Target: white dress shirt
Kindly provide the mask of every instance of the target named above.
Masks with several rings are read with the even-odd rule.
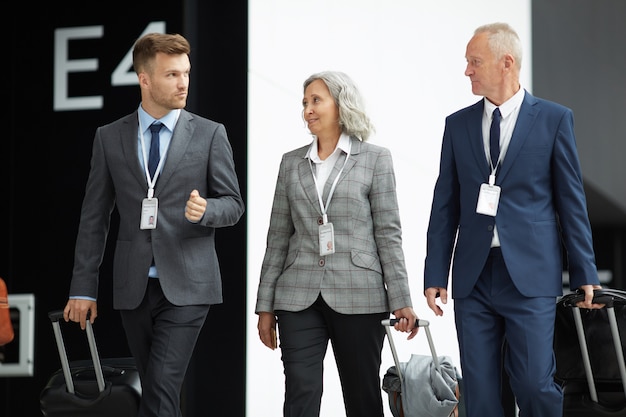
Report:
[[[502,163],[506,154],[519,113],[524,98],[525,92],[521,85],[519,89],[510,99],[498,106],[492,103],[486,98],[484,100],[484,111],[482,121],[482,127],[485,155],[488,161],[490,161],[489,137],[492,114],[497,106],[500,110],[501,114],[500,131],[500,153],[498,166],[494,167],[494,172],[492,172],[497,178],[498,170]],[[491,247],[500,247],[500,242],[496,226],[494,226],[494,234]]]

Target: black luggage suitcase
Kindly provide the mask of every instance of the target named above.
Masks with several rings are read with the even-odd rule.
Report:
[[[577,292],[565,295],[558,301],[555,328],[555,352],[557,364],[556,380],[562,385],[564,397],[563,410],[563,417],[626,417],[626,368],[624,360],[624,350],[626,331],[626,292],[618,290],[607,289],[595,291],[594,302],[607,305],[602,309],[579,309],[575,304],[584,299],[584,294]]]
[[[49,312],[62,367],[51,376],[47,384],[40,394],[40,409],[45,417],[137,417],[141,395],[141,386],[139,376],[133,358],[109,358],[100,360],[91,323],[87,322],[86,332],[91,356],[91,360],[78,360],[69,362],[61,331],[62,311]]]

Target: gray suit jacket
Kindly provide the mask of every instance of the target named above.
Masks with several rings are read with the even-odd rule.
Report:
[[[276,310],[301,311],[314,303],[320,293],[328,305],[338,312],[348,314],[364,314],[391,311],[412,305],[402,247],[401,226],[396,194],[396,186],[391,155],[387,149],[352,138],[351,154],[338,182],[327,211],[329,222],[333,223],[335,238],[335,254],[324,256],[319,255],[318,229],[322,215],[314,181],[306,155],[309,145],[283,155],[276,187],[258,293],[256,312],[272,312]],[[323,200],[326,205],[331,185],[346,160],[344,155],[337,161],[324,189]]]
[[[76,244],[74,269],[69,296],[86,296],[97,298],[98,290],[99,268],[104,255],[112,210],[116,207],[119,214],[119,228],[115,247],[113,300],[115,309],[133,309],[141,303],[147,283],[149,268],[154,257],[163,291],[168,300],[176,305],[213,304],[222,303],[222,286],[214,239],[215,228],[235,225],[245,210],[235,171],[231,148],[223,125],[182,110],[174,131],[164,166],[155,187],[155,196],[158,200],[158,215],[157,228],[153,230],[140,230],[141,207],[148,190],[145,174],[138,157],[138,116],[136,112],[97,129],[93,145],[91,167],[85,193]],[[208,201],[203,219],[197,224],[189,222],[184,216],[186,201],[194,188]]]

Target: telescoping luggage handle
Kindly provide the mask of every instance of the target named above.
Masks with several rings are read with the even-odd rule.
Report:
[[[403,384],[403,379],[400,367],[400,364],[390,328],[395,325],[399,320],[397,319],[386,319],[381,321],[381,323],[385,328],[394,360],[397,374],[400,380],[400,383]],[[418,327],[423,327],[425,331],[435,367],[441,374],[441,370],[429,326],[429,321],[420,319],[415,321]]]
[[[63,318],[63,310],[51,311],[48,315],[52,323],[56,342],[60,358],[67,389],[69,393],[74,394],[75,392],[69,361],[60,326],[60,322]],[[86,322],[86,331],[91,357],[93,362],[96,379],[99,391],[102,392],[105,390],[105,382],[92,326],[88,319]]]
[[[624,304],[626,301],[621,293],[610,290],[594,290],[594,294],[593,303],[604,304],[607,311],[608,318],[615,349],[624,392],[626,395],[626,368],[616,316],[614,309],[616,303]],[[573,315],[582,356],[586,376],[589,388],[591,401],[598,403],[598,398],[592,371],[589,354],[586,342],[585,335],[580,309],[575,303],[584,300],[584,293],[579,292],[566,300],[565,305],[572,307]]]

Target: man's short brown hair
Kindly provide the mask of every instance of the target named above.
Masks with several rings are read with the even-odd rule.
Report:
[[[190,54],[191,48],[189,42],[182,35],[178,34],[149,33],[143,36],[136,41],[133,50],[133,66],[136,73],[149,70],[151,62],[153,61],[157,53],[164,53],[169,55]]]

